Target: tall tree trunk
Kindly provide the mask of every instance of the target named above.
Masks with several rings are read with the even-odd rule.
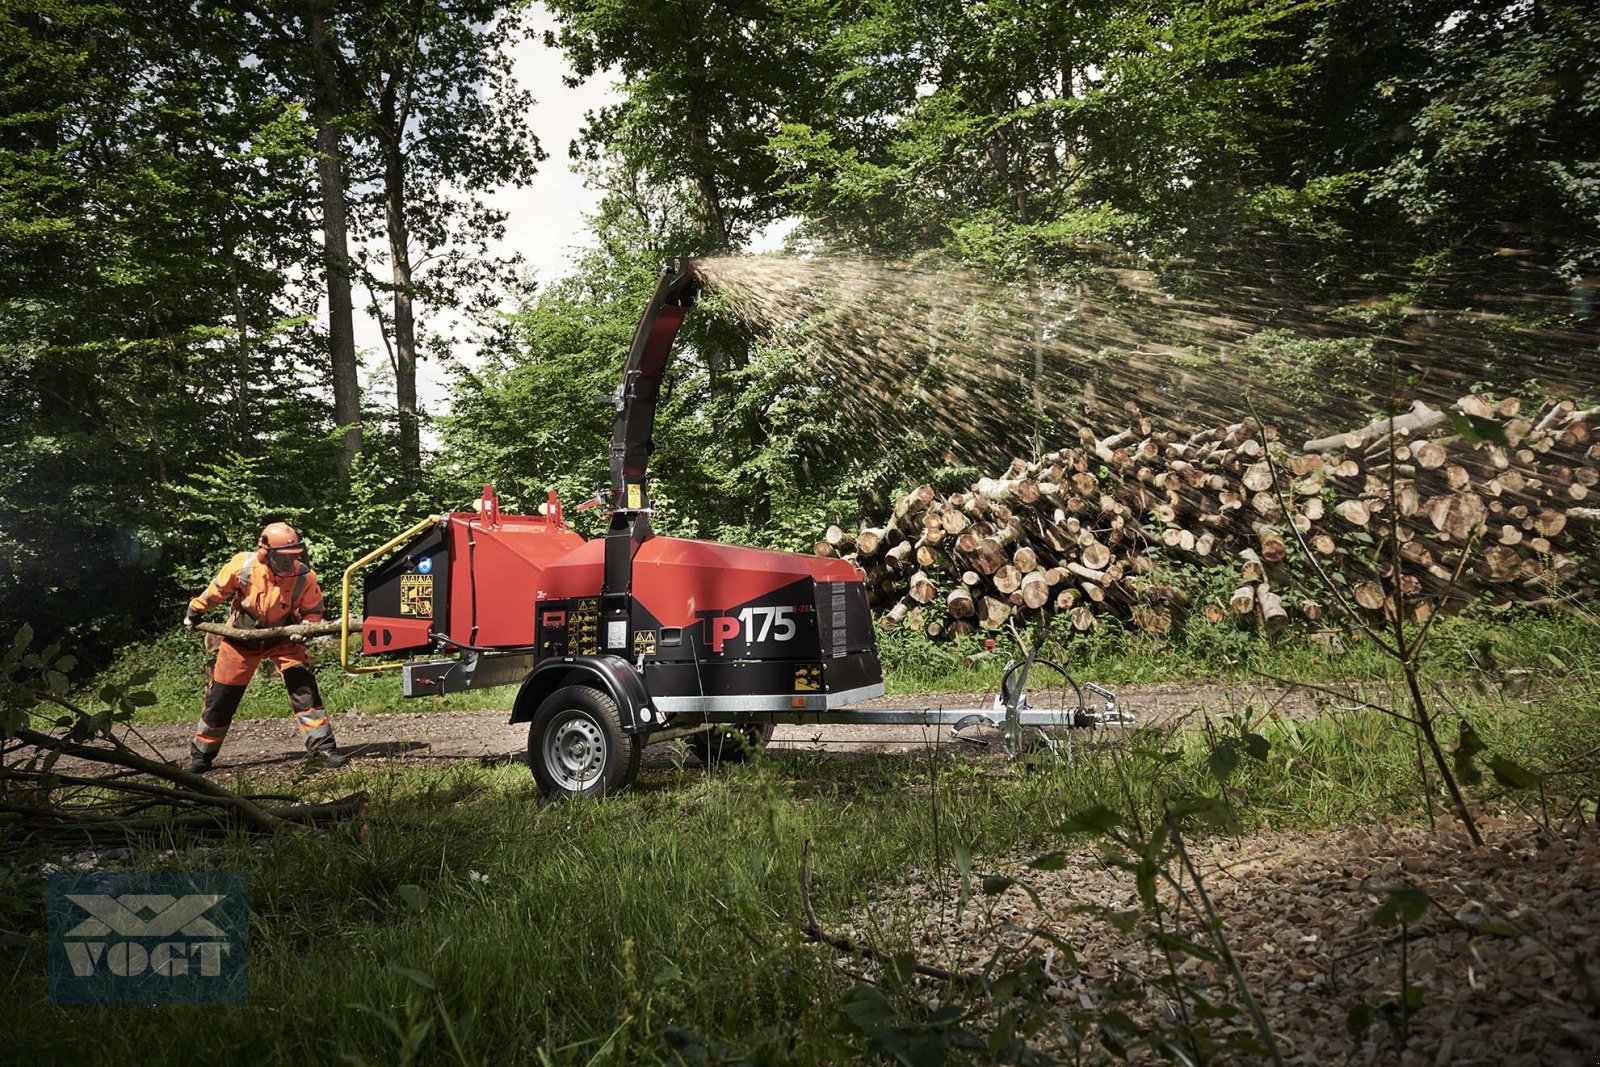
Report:
[[[232,386],[232,416],[230,432],[241,439],[246,434],[249,411],[248,401],[249,385],[255,363],[249,331],[249,320],[244,298],[243,286],[238,273],[237,263],[234,259],[235,249],[229,248],[231,291],[235,320],[236,342],[235,363],[236,369]]]
[[[408,229],[406,220],[405,161],[400,142],[402,132],[397,122],[389,121],[381,134],[384,141],[385,214],[392,270],[394,347],[401,475],[404,481],[414,485],[420,478],[420,427],[416,385],[417,360]],[[385,119],[394,120],[392,111],[386,108]]]
[[[689,112],[689,135],[692,167],[705,212],[702,233],[705,243],[701,254],[724,254],[732,250],[732,239],[717,180],[716,151],[711,141],[706,102],[707,88],[697,81],[691,89]],[[751,339],[743,328],[736,327],[713,331],[705,337],[704,350],[708,375],[708,387],[714,399],[730,392],[726,372],[748,367],[751,356]],[[746,521],[762,527],[772,520],[772,507],[769,478],[762,472],[757,474],[749,496],[751,506],[744,516]],[[745,441],[756,442],[765,438],[760,410],[753,406],[743,416]],[[692,54],[689,61],[698,67],[703,60]]]
[[[703,90],[697,88],[692,91],[690,106],[691,118],[689,133],[692,163],[697,187],[704,203],[705,217],[702,222],[703,254],[724,254],[731,250],[731,240],[712,163],[713,154],[702,96]],[[741,336],[735,336],[732,345],[725,347],[714,342],[707,346],[706,356],[709,388],[714,397],[724,391],[724,371],[730,367],[741,366],[748,362],[748,352]]]
[[[990,109],[997,125],[986,140],[985,149],[998,186],[1002,190],[1014,196],[1014,191],[1011,170],[1010,150],[1005,131],[999,124],[1010,108],[1010,100],[1003,94],[997,91],[990,96]]]
[[[695,173],[697,186],[704,202],[706,218],[701,226],[707,244],[702,253],[724,253],[730,250],[731,240],[715,176],[713,148],[711,142],[704,98],[706,90],[697,82],[691,90],[689,135],[692,164]]]
[[[1014,160],[1008,138],[1008,131],[1000,125],[1016,101],[1012,93],[997,90],[990,96],[990,110],[997,124],[986,143],[986,151],[999,188],[1010,195],[1016,223],[1025,228],[1030,222],[1027,194],[1028,162],[1025,154],[1020,152]],[[1045,373],[1043,337],[1044,333],[1043,312],[1037,267],[1033,264],[1030,250],[1026,278],[1031,300],[1036,301],[1033,311],[1031,392],[1034,411],[1034,430],[1032,442],[1037,448],[1046,419]]]
[[[324,10],[315,6],[307,18],[315,75],[313,117],[315,122],[324,245],[324,266],[329,307],[329,333],[335,424],[345,429],[340,441],[338,461],[340,472],[348,476],[362,448],[360,389],[354,334],[352,294],[349,261],[347,205],[342,164],[343,160],[337,119],[338,86]]]
[[[697,177],[697,185],[706,205],[707,215],[705,234],[707,241],[707,252],[727,252],[731,242],[714,176],[706,170],[701,170]],[[698,127],[691,131],[691,141],[697,152],[709,152],[709,136],[703,128]]]

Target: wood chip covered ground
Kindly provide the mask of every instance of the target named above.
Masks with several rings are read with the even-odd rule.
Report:
[[[1545,834],[1531,819],[1483,819],[1485,846],[1475,849],[1453,825],[1358,828],[1314,834],[1275,831],[1195,843],[1192,850],[1230,941],[1288,1063],[1506,1064],[1594,1064],[1600,1058],[1600,842],[1592,827]],[[1058,872],[1029,869],[1030,854],[974,860],[972,897],[958,920],[958,880],[917,877],[859,915],[845,935],[889,948],[909,930],[919,959],[957,970],[980,971],[999,946],[1041,963],[1051,983],[1046,994],[1057,1005],[1099,1010],[1099,988],[1116,977],[1161,975],[1168,966],[1148,941],[1078,909],[1091,904],[1131,910],[1140,906],[1132,876],[1101,864],[1093,847],[1084,846]],[[1396,1003],[1401,987],[1401,927],[1377,925],[1373,918],[1390,888],[1421,888],[1431,899],[1426,911],[1407,931],[1409,983],[1422,991],[1403,1050],[1395,1026],[1377,1017],[1359,1041],[1346,1028],[1352,1006]],[[1142,1004],[1120,1005],[1144,1027],[1176,1018],[1176,1004],[1154,989]],[[1031,885],[1039,903],[1018,887],[986,898],[976,886],[984,875],[1004,875]],[[1189,958],[1178,963],[1185,978],[1229,982],[1220,964]],[[1074,948],[1078,962],[1069,963],[1049,939],[1028,931],[1044,931]],[[1187,937],[1205,941],[1194,915],[1180,915]],[[1088,1062],[1111,1058],[1095,1043],[1084,1046]]]

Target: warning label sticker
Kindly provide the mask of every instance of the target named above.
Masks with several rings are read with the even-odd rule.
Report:
[[[400,576],[400,612],[401,616],[433,617],[433,574],[405,574]]]
[[[598,653],[598,616],[592,612],[574,611],[568,614],[568,638],[572,649],[579,655],[592,655]]]

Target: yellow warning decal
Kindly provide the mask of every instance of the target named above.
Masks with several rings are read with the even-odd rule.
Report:
[[[652,630],[640,630],[635,632],[633,643],[633,652],[635,656],[655,656],[657,649],[657,633]]]
[[[579,655],[593,655],[598,653],[598,614],[575,611],[568,614],[568,639],[571,648]]]
[[[795,678],[794,687],[795,691],[819,691],[821,687],[821,670],[819,665],[798,665],[795,669]]]
[[[433,574],[402,574],[400,578],[400,615],[431,618],[433,614]]]
[[[631,509],[642,508],[642,485],[639,483],[627,483],[627,502],[626,506]]]

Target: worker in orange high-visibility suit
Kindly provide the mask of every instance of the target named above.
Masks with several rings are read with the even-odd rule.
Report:
[[[325,757],[332,766],[342,764],[346,757],[338,751],[302,636],[285,639],[252,640],[224,638],[204,700],[202,714],[185,769],[199,774],[210,770],[250,681],[264,657],[280,669],[308,756]],[[206,612],[231,599],[228,626],[244,629],[260,629],[322,620],[324,603],[317,577],[305,562],[305,546],[295,529],[280,521],[264,528],[255,551],[240,553],[228,561],[203,593],[191,600],[183,622],[192,630]]]

